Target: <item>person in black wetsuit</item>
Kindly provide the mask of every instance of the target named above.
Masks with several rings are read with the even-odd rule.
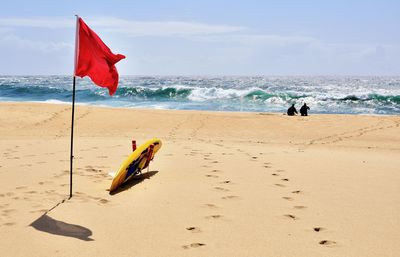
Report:
[[[300,112],[301,116],[308,116],[308,110],[310,110],[310,109],[306,104],[305,102],[304,105],[300,108]]]
[[[293,116],[298,113],[293,103],[292,106],[288,108],[287,113],[288,116]]]

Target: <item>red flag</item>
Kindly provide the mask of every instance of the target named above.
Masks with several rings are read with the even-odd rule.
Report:
[[[113,95],[117,89],[119,76],[115,64],[120,60],[125,58],[125,56],[120,54],[113,54],[96,33],[88,27],[84,21],[78,16],[77,25],[75,63],[75,75],[80,77],[89,76],[94,83],[99,86],[108,88],[110,95]]]

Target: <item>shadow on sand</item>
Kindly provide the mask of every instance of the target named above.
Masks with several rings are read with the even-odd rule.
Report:
[[[129,180],[123,184],[118,188],[112,192],[110,192],[110,195],[118,194],[119,193],[125,191],[138,184],[144,181],[145,179],[149,179],[153,176],[159,172],[157,171],[148,171],[150,172],[141,173],[143,174],[134,177]]]
[[[40,231],[45,232],[56,235],[71,237],[86,241],[94,241],[94,239],[88,237],[92,236],[92,231],[82,226],[71,224],[56,220],[50,217],[46,213],[29,225]]]

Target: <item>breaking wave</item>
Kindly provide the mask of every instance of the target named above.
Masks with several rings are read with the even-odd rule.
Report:
[[[288,106],[294,103],[299,106],[305,102],[311,107],[311,112],[318,113],[388,114],[400,114],[400,77],[394,77],[286,77],[215,77],[211,78],[197,77],[122,77],[117,91],[113,97],[109,97],[107,89],[94,86],[88,79],[78,79],[76,97],[78,103],[126,107],[138,107],[172,109],[185,109],[227,111],[252,111],[285,112]],[[0,80],[0,101],[17,101],[70,102],[72,93],[72,78],[64,76],[2,76]]]

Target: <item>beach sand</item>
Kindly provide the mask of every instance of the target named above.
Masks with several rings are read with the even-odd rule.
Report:
[[[306,117],[289,117],[283,114],[152,110],[76,106],[75,121],[73,198],[68,201],[69,187],[69,164],[71,107],[67,105],[2,102],[0,108],[0,256],[257,256],[364,256],[398,256],[400,252],[400,120],[399,116],[332,115],[313,115]],[[131,153],[131,140],[136,139],[139,144],[153,137],[159,137],[164,143],[147,172],[111,196],[108,191],[112,178],[109,173],[117,171],[121,163]]]

